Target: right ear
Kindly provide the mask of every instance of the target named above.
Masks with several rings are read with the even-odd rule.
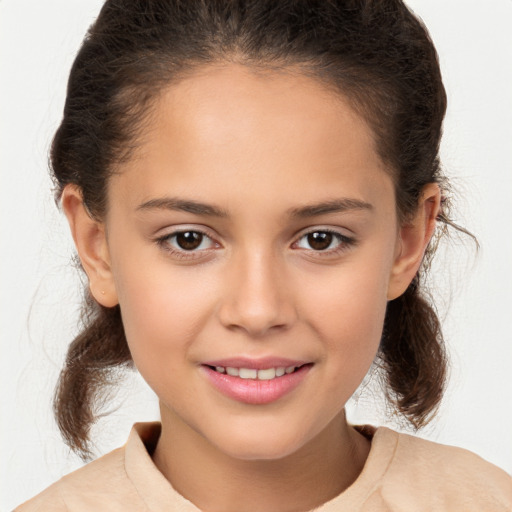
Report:
[[[85,206],[80,188],[73,184],[67,184],[64,189],[61,197],[62,207],[67,218],[79,257],[83,267],[88,277],[90,290],[97,302],[106,307],[112,307],[118,304],[118,300],[112,272],[109,252],[104,224],[93,219]]]

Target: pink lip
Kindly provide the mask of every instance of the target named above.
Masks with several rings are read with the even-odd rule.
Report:
[[[227,366],[257,369],[264,369],[274,367],[301,366],[290,361],[280,360],[278,364],[270,364],[266,361],[252,361],[251,366],[246,359],[241,365],[239,359],[231,359],[229,360],[216,361],[200,366],[203,372],[213,386],[224,395],[236,401],[248,404],[259,405],[268,404],[277,401],[298,387],[308,374],[313,365],[305,364],[292,373],[270,380],[244,379],[215,371],[209,366]]]

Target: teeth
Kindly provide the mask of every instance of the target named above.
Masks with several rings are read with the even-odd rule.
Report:
[[[258,371],[256,369],[252,369],[240,368],[239,371],[239,377],[243,379],[256,379],[258,375]]]
[[[244,379],[271,380],[277,377],[280,377],[284,375],[293,373],[297,367],[293,366],[287,367],[282,367],[263,369],[259,370],[255,369],[228,367],[215,366],[215,370],[220,373],[227,373],[227,375],[238,377]]]
[[[270,380],[276,377],[276,369],[272,368],[268,369],[264,369],[260,370],[257,372],[257,376],[259,380]]]

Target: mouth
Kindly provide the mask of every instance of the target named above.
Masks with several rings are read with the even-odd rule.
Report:
[[[249,379],[265,381],[271,380],[291,374],[297,371],[304,366],[307,366],[304,364],[299,365],[281,366],[260,369],[228,366],[218,366],[204,365],[212,370],[221,374],[226,374],[233,377],[238,377],[242,379]]]
[[[201,366],[204,374],[208,381],[218,392],[232,400],[253,405],[261,405],[273,403],[279,400],[302,386],[314,364],[288,360],[258,361],[251,360],[234,359],[204,363]]]

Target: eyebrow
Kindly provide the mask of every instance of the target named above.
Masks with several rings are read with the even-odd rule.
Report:
[[[144,211],[156,209],[182,211],[193,214],[217,217],[229,217],[228,212],[218,207],[211,205],[195,201],[169,197],[151,199],[141,204],[137,208],[138,211]]]
[[[348,211],[366,210],[370,211],[374,209],[371,204],[361,200],[349,198],[343,198],[341,199],[335,199],[291,209],[287,211],[291,217],[301,218],[305,218],[323,215],[333,213],[342,213]]]

